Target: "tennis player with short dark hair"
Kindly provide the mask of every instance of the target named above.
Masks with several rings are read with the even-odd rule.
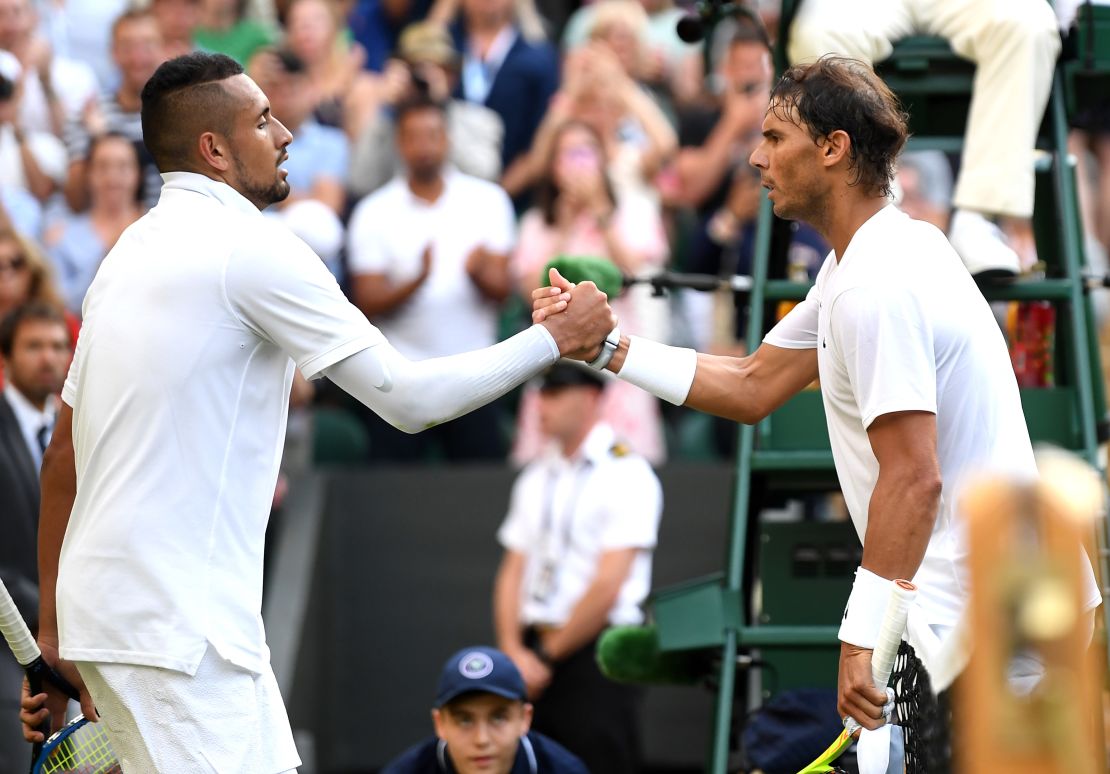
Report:
[[[587,774],[588,770],[580,760],[556,742],[530,729],[534,709],[527,701],[524,681],[514,662],[504,653],[491,647],[477,646],[462,649],[451,656],[444,665],[438,683],[432,713],[436,736],[413,746],[384,767],[381,774]]]
[[[107,732],[126,772],[213,772],[275,774],[298,766],[290,728],[271,668],[260,614],[264,533],[277,476],[294,365],[309,379],[325,375],[391,422],[410,433],[452,419],[504,393],[569,353],[595,354],[614,319],[597,288],[575,289],[576,318],[555,318],[485,350],[410,363],[346,300],[332,276],[306,244],[259,211],[290,193],[282,166],[291,137],[256,84],[226,56],[194,53],[165,62],[142,90],[144,139],[165,181],[158,205],[127,229],[104,261],[84,301],[84,325],[65,387],[56,430],[43,462],[39,550],[41,584],[40,647],[82,691],[84,712],[95,718],[94,704],[108,719]],[[24,723],[41,721],[40,700],[25,700]],[[48,704],[58,725],[62,719],[62,696],[51,693]]]
[[[905,119],[892,93],[866,64],[830,56],[787,71],[773,91],[763,122],[763,139],[750,156],[778,216],[811,224],[833,248],[807,297],[766,335],[761,346],[745,358],[717,357],[622,335],[607,368],[664,399],[746,423],[756,423],[819,377],[837,474],[864,551],[840,631],[839,710],[871,730],[881,725],[884,695],[872,686],[870,661],[893,578],[913,579],[919,590],[918,603],[926,624],[942,629],[955,625],[966,603],[965,549],[956,502],[967,477],[985,470],[1025,480],[1038,475],[1006,343],[989,307],[942,231],[908,217],[889,202],[893,164],[906,139]],[[1084,602],[1089,610],[1101,600],[1091,572]],[[547,320],[546,300],[536,295],[534,321]]]

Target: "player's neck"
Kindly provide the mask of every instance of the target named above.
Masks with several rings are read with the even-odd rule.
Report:
[[[885,196],[855,196],[850,193],[844,196],[831,198],[829,205],[816,221],[811,223],[835,252],[838,263],[844,255],[853,237],[860,227],[890,202]]]

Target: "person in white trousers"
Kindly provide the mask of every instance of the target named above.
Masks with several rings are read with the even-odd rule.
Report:
[[[962,160],[953,201],[953,211],[948,237],[973,276],[1012,276],[1020,270],[1019,256],[1008,244],[993,219],[1000,216],[1026,220],[1032,215],[1034,198],[1034,144],[1051,88],[1055,60],[1061,47],[1054,10],[1046,0],[802,0],[789,32],[787,52],[792,63],[808,62],[830,52],[874,63],[889,57],[896,41],[913,34],[937,35],[947,39],[955,53],[977,64]]]

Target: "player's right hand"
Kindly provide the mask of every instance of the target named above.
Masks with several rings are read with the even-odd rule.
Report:
[[[846,643],[841,643],[841,653],[838,680],[838,712],[842,718],[853,717],[863,728],[874,730],[885,724],[883,709],[887,699],[886,693],[876,688],[873,681],[871,665],[873,651]]]
[[[547,306],[557,306],[564,301],[561,294],[557,298],[555,304],[546,304],[542,307],[545,314],[540,324],[544,325],[555,340],[563,357],[589,361],[597,356],[605,338],[617,325],[617,319],[608,304],[606,294],[599,290],[593,282],[587,281],[576,285],[563,278],[556,269],[552,268],[549,273],[551,285],[570,295],[570,299],[561,313],[550,313]],[[541,294],[540,303],[544,301]]]
[[[28,680],[23,680],[20,716],[24,738],[29,742],[42,742],[48,734],[63,728],[66,721],[66,710],[69,699],[66,694],[48,681],[44,681],[42,693],[30,695]],[[99,720],[94,704],[81,676],[73,663],[60,658],[56,641],[40,637],[39,645],[44,661],[79,691],[82,714],[91,721]],[[49,717],[50,723],[45,732],[41,729]]]

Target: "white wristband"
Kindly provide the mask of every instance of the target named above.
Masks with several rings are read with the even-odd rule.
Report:
[[[628,350],[618,375],[621,379],[637,386],[675,405],[683,405],[690,391],[697,367],[697,353],[694,349],[673,347],[640,337],[630,336]]]
[[[861,567],[857,568],[851,594],[845,609],[838,635],[839,640],[846,643],[873,650],[879,638],[879,634],[895,581],[883,578]]]

